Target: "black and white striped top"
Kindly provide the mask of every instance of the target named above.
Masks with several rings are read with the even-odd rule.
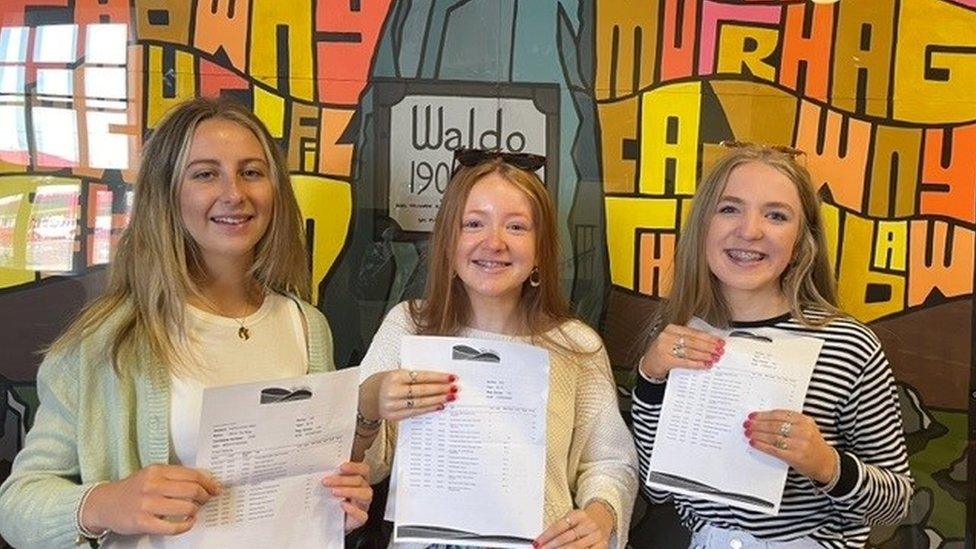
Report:
[[[808,536],[826,548],[861,548],[866,544],[870,525],[896,524],[906,515],[914,484],[909,471],[902,420],[893,375],[876,336],[869,328],[850,318],[834,319],[821,328],[807,328],[787,315],[759,322],[733,323],[734,327],[769,326],[802,335],[822,339],[824,343],[813,372],[802,412],[816,421],[826,441],[837,449],[842,457],[840,482],[828,493],[821,493],[809,478],[789,469],[779,514],[772,516],[646,487],[645,482],[666,384],[653,384],[639,375],[634,392],[632,411],[635,437],[638,450],[642,491],[655,504],[672,498],[684,524],[695,532],[707,523],[717,527],[744,530],[759,538],[782,541]],[[804,310],[810,319],[825,318],[823,311]]]

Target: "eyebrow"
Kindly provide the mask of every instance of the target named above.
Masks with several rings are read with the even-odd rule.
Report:
[[[789,204],[782,202],[769,202],[762,204],[762,208],[782,208],[791,212],[795,212],[794,208]],[[744,200],[738,197],[729,195],[725,195],[720,198],[719,203],[725,202],[729,202],[737,204],[745,204]]]
[[[514,217],[525,218],[531,221],[532,217],[531,213],[511,212],[513,213],[508,213],[504,216],[507,220]],[[476,214],[479,215],[489,215],[488,211],[483,209],[470,209],[472,210],[467,210],[462,213],[462,217],[466,215]]]
[[[188,169],[198,164],[211,165],[218,165],[221,163],[215,159],[197,159],[192,161],[187,164],[186,168]],[[257,157],[252,157],[248,158],[240,159],[239,164],[246,164],[252,162],[259,162],[265,164],[269,164],[265,159]]]

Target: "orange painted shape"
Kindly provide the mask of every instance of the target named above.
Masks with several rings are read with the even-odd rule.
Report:
[[[131,15],[130,0],[76,0],[74,4],[74,20],[82,29],[84,25],[90,24],[111,23],[117,24],[120,23],[130,24]],[[102,21],[103,16],[107,17],[108,21]]]
[[[319,173],[342,177],[351,176],[353,148],[353,144],[342,144],[337,142],[345,131],[355,111],[351,110],[323,108],[321,117],[320,134]]]
[[[217,0],[215,1],[202,1],[197,4],[194,34],[192,38],[194,46],[205,52],[214,54],[222,47],[230,62],[231,66],[243,72],[247,70],[247,53],[246,49],[249,17],[249,0]]]
[[[357,104],[360,95],[366,84],[380,31],[387,16],[392,0],[374,0],[358,2],[358,8],[353,11],[350,0],[317,0],[315,25],[318,93],[320,100],[326,103],[352,106]]]
[[[660,80],[664,82],[675,79],[691,76],[694,70],[695,49],[697,42],[698,0],[665,0],[664,17],[661,26],[662,41],[661,46],[661,53]]]
[[[801,101],[795,146],[806,152],[807,166],[811,173],[815,188],[820,189],[824,184],[828,187],[833,197],[833,203],[858,212],[863,212],[864,191],[868,152],[871,140],[871,127],[869,123],[832,111],[828,110],[822,128],[820,123],[821,107],[808,101]],[[846,147],[843,151],[840,138],[842,124],[847,124],[847,138]],[[823,150],[817,151],[818,135],[825,135]]]
[[[642,294],[657,297],[667,297],[672,287],[673,279],[673,269],[676,240],[676,235],[672,233],[644,233],[640,235],[638,246],[638,291]]]
[[[920,215],[943,215],[971,223],[976,223],[976,142],[976,124],[953,128],[927,130],[925,134],[923,156],[922,186],[920,194]],[[946,152],[946,131],[951,138],[951,150]],[[944,154],[949,160],[947,167],[942,165]]]
[[[218,98],[223,90],[245,90],[249,89],[250,84],[245,78],[226,68],[201,58],[199,61],[199,70],[200,92],[201,96]]]
[[[968,228],[936,220],[914,220],[910,222],[909,244],[908,307],[922,305],[935,288],[946,298],[973,294],[974,266],[974,254],[976,254],[976,233]],[[951,255],[947,239],[952,232]]]
[[[780,83],[805,95],[826,102],[830,72],[830,57],[832,49],[834,5],[813,4],[809,36],[805,36],[803,32],[806,18],[806,3],[786,6],[785,17],[782,35],[782,47],[780,73]],[[805,66],[805,77],[803,89],[799,89],[798,75],[801,61]]]

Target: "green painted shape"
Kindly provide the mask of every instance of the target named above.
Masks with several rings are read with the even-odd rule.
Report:
[[[947,538],[963,538],[965,534],[965,526],[966,508],[964,503],[958,501],[940,487],[932,477],[935,472],[948,468],[961,454],[966,445],[967,435],[967,414],[963,412],[948,412],[929,410],[935,420],[944,425],[949,430],[946,434],[930,441],[924,449],[910,457],[910,466],[918,488],[925,487],[931,489],[933,494],[933,510],[927,524]]]

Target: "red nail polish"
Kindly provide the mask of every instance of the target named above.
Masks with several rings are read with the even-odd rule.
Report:
[[[441,411],[445,409],[445,405],[442,403],[443,404],[439,404],[437,407],[438,410]]]
[[[456,398],[457,398],[455,394],[448,394],[446,398],[447,401],[450,402],[456,400]]]
[[[756,412],[753,412],[748,415],[748,419],[755,419],[756,415]]]
[[[752,421],[748,421],[748,420],[743,423],[743,428],[748,429],[751,427],[752,423]]]
[[[449,379],[448,377],[449,382],[453,382],[457,380],[457,376],[452,374],[453,375],[449,375]]]
[[[458,388],[456,385],[452,385],[450,388],[450,392],[453,393],[457,393],[459,389]]]
[[[754,440],[750,440],[749,442],[750,446],[755,447],[756,447],[756,442]]]
[[[538,548],[540,546],[538,542],[534,540],[532,541],[532,545],[534,548]]]

